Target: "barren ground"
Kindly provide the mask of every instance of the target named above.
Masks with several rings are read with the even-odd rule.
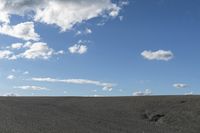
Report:
[[[156,97],[98,97],[94,98],[90,97],[86,98],[82,97],[0,97],[0,132],[3,133],[200,133],[200,96],[158,96]]]

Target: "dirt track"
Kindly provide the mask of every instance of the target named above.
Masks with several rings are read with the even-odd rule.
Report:
[[[39,98],[27,97],[0,97],[0,133],[200,133],[200,96],[173,96],[166,97],[134,97],[92,98],[70,97]]]

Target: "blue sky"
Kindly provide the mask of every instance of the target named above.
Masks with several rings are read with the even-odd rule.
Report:
[[[14,94],[22,96],[114,96],[169,95],[200,94],[199,83],[200,75],[199,71],[200,65],[200,44],[199,36],[200,34],[200,2],[197,0],[187,0],[183,1],[179,0],[142,0],[126,1],[120,0],[116,1],[104,0],[86,0],[81,2],[81,0],[74,1],[70,0],[61,1],[48,0],[39,1],[11,0],[0,0],[3,6],[0,6],[0,77],[0,95],[9,95]]]

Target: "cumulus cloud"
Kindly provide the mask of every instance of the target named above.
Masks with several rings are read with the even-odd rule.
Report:
[[[0,59],[2,59],[15,60],[20,58],[29,59],[48,59],[52,57],[53,55],[57,55],[64,54],[64,51],[60,50],[61,51],[55,51],[54,49],[50,48],[49,47],[46,43],[42,42],[38,42],[34,43],[31,42],[27,42],[23,44],[21,43],[17,43],[13,44],[10,46],[8,46],[6,50],[0,50]],[[19,51],[16,51],[17,50]]]
[[[110,86],[108,85],[105,86],[101,89],[104,91],[112,91],[113,90],[113,86],[111,84]]]
[[[11,60],[13,56],[13,52],[12,52],[9,50],[0,50],[0,59],[6,59]]]
[[[48,24],[52,24],[56,25],[60,27],[62,31],[65,31],[70,29],[75,25],[94,18],[107,15],[113,17],[117,17],[122,7],[121,6],[114,3],[110,0],[33,0],[0,0],[1,5],[0,6],[0,12],[1,12],[0,16],[0,21],[2,22],[9,23],[11,19],[9,19],[11,15],[18,15],[23,16],[28,14],[32,15],[34,20],[40,22]]]
[[[155,51],[148,51],[146,50],[141,53],[141,54],[145,59],[152,60],[161,60],[166,61],[171,60],[174,56],[172,52],[170,51],[161,50]]]
[[[28,59],[36,59],[38,58],[43,59],[47,59],[51,57],[54,53],[54,50],[50,48],[49,48],[47,44],[42,42],[36,42],[38,43],[33,43],[25,52],[20,54],[20,56],[25,58]]]
[[[88,48],[86,45],[82,44],[76,44],[68,48],[69,52],[73,54],[83,54],[87,52]]]
[[[112,88],[116,85],[111,83],[106,83],[98,81],[85,79],[57,79],[51,78],[47,77],[49,78],[34,78],[30,79],[33,81],[44,82],[59,83],[74,84],[87,84],[94,85],[102,87],[103,90],[106,91],[112,91]]]
[[[34,27],[34,23],[32,22],[24,22],[26,23],[21,23],[13,26],[7,25],[9,24],[4,24],[1,26],[0,27],[0,34],[2,34],[10,36],[21,39],[28,41],[26,40],[32,40],[37,41],[41,38],[40,37],[35,31]]]
[[[7,79],[12,80],[16,77],[13,75],[9,75],[8,74]]]
[[[0,6],[0,11],[3,15],[2,19],[0,19],[1,22],[8,23],[10,22],[10,19],[11,15],[18,15],[23,16],[27,13],[32,13],[29,11],[33,11],[35,10],[43,5],[44,7],[44,2],[46,1],[42,0],[33,0],[35,1],[31,0],[0,0],[1,5]]]
[[[10,22],[9,17],[9,15],[5,12],[1,11],[3,12],[0,12],[0,22],[2,22],[9,23]]]
[[[121,9],[120,7],[116,5],[112,5],[111,10],[109,13],[110,16],[114,17],[118,16],[119,12]]]
[[[64,0],[66,1],[60,0],[55,1],[53,0],[49,0],[49,2],[47,2],[46,7],[43,9],[39,9],[36,11],[35,20],[41,22],[43,22],[49,24],[54,24],[58,25],[61,29],[63,31],[65,31],[72,28],[75,24],[80,23],[99,16],[106,12],[111,16],[117,16],[119,13],[120,7],[119,7],[115,4],[114,4],[109,0],[85,0],[83,1],[79,0],[73,1],[75,0]]]
[[[9,47],[7,48],[17,49],[21,49],[23,45],[23,43],[15,43],[13,44]]]
[[[141,91],[133,92],[133,96],[147,96],[152,94],[151,90],[147,89],[143,92],[144,91]]]
[[[172,87],[178,88],[178,89],[190,87],[189,86],[188,84],[180,83],[176,83],[172,85],[174,86]]]
[[[48,88],[39,86],[18,86],[13,88],[16,88],[24,90],[30,90],[37,91],[44,90],[48,90]]]

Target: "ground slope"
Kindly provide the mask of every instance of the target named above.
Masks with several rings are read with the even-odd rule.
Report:
[[[200,96],[161,96],[159,97],[117,97],[107,98],[109,97],[99,98],[63,97],[34,97],[0,97],[0,132],[3,133],[200,133]]]

